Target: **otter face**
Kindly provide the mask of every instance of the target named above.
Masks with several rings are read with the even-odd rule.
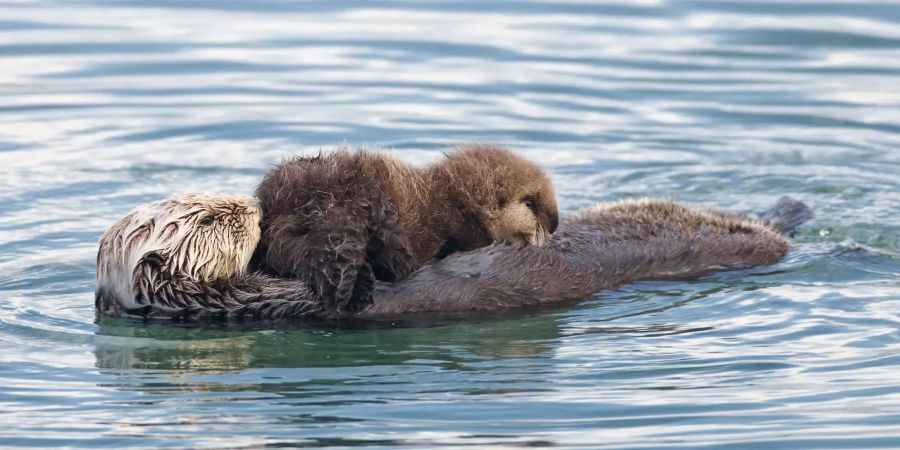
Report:
[[[98,287],[111,287],[119,291],[130,288],[137,278],[151,272],[157,272],[172,278],[203,282],[244,273],[260,237],[260,210],[258,201],[251,197],[214,195],[185,194],[140,206],[110,228],[101,239],[98,257]]]
[[[464,147],[458,152],[447,156],[446,164],[452,175],[449,179],[456,180],[463,197],[472,208],[482,210],[482,228],[491,242],[521,245],[543,245],[558,226],[558,210],[553,187],[548,177],[537,165],[502,148],[482,144]]]
[[[558,227],[558,211],[553,186],[546,174],[536,165],[503,148],[482,144],[462,146],[457,152],[447,154],[445,159],[431,167],[429,176],[437,191],[442,192],[451,208],[444,216],[453,217],[455,211],[459,217],[456,223],[449,219],[450,238],[438,255],[445,255],[451,252],[470,250],[494,243],[505,243],[519,245],[542,245]]]
[[[550,236],[556,229],[558,225],[558,212],[554,193],[549,181],[529,185],[520,189],[507,201],[502,201],[500,207],[492,216],[489,227],[489,234],[494,242],[500,242],[517,245],[542,245],[549,240]]]

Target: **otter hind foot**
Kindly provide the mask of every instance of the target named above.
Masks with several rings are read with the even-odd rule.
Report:
[[[759,218],[766,221],[782,233],[788,236],[793,236],[800,226],[812,219],[815,215],[809,206],[802,202],[787,196],[782,196],[775,205],[759,214]]]
[[[309,239],[309,286],[322,300],[328,310],[338,314],[358,311],[371,304],[375,278],[371,265],[366,262],[366,241],[360,237],[350,233],[337,236],[333,234],[323,239]]]

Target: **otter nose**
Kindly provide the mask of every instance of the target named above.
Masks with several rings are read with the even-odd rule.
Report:
[[[548,224],[547,229],[548,234],[555,232],[558,227],[559,219],[557,214],[548,214],[547,220]]]

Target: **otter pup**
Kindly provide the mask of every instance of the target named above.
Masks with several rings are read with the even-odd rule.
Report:
[[[356,313],[336,313],[300,280],[275,278],[257,273],[246,273],[246,261],[259,235],[258,212],[252,199],[237,197],[182,196],[141,206],[109,229],[101,240],[98,255],[96,310],[107,315],[184,320],[355,319],[396,319],[411,314],[470,314],[474,312],[495,311],[584,298],[604,289],[610,289],[627,282],[650,279],[686,279],[717,271],[776,263],[790,247],[784,236],[813,216],[805,204],[785,198],[764,215],[766,222],[728,213],[712,211],[663,200],[628,201],[585,208],[565,221],[546,246],[524,246],[494,245],[451,256],[422,268],[403,282],[377,284],[373,304]]]
[[[336,313],[359,311],[371,303],[375,280],[398,281],[429,261],[455,252],[471,250],[495,243],[542,245],[558,225],[558,210],[552,185],[541,169],[509,151],[485,145],[466,146],[429,167],[417,168],[380,153],[340,150],[332,154],[297,158],[284,162],[268,172],[256,190],[263,211],[262,239],[258,254],[259,268],[274,275],[307,281],[311,289]]]

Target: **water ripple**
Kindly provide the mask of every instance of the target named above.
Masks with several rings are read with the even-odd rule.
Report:
[[[900,361],[900,150],[900,3],[892,1],[473,1],[195,1],[17,0],[0,3],[0,182],[0,425],[0,447],[377,447],[766,448],[897,448],[900,444],[900,389],[895,376]],[[474,141],[499,141],[548,168],[566,212],[594,202],[652,195],[747,212],[760,211],[785,193],[811,204],[818,217],[796,236],[794,250],[780,264],[685,282],[638,282],[573,305],[464,323],[362,328],[287,326],[275,330],[170,326],[94,317],[92,295],[96,241],[110,223],[140,203],[181,191],[249,193],[268,167],[286,156],[341,144],[378,146],[411,162],[431,161],[450,145]]]

